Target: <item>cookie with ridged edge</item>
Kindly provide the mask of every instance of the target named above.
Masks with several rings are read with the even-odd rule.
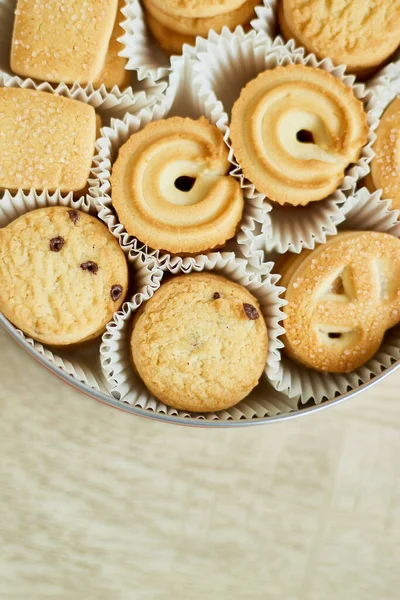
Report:
[[[245,175],[255,186],[257,190],[278,204],[304,205],[324,198],[337,189],[344,177],[346,168],[352,163],[356,163],[367,140],[368,125],[362,102],[356,98],[352,90],[339,79],[321,69],[297,64],[278,67],[262,72],[244,87],[232,110],[231,137],[234,153]]]
[[[220,33],[224,25],[233,31],[237,26],[247,24],[255,15],[254,8],[259,4],[259,0],[247,0],[240,6],[233,10],[214,17],[198,18],[192,18],[178,17],[159,9],[154,3],[154,0],[144,0],[143,4],[149,13],[161,24],[169,31],[188,36],[201,36],[206,37],[211,29],[218,33]]]
[[[125,256],[117,241],[108,230],[97,218],[71,208],[58,206],[39,209],[26,213],[0,230],[0,311],[19,329],[29,336],[44,344],[60,346],[76,344],[100,336],[115,311],[121,307],[128,289],[128,270]]]
[[[336,65],[343,64],[347,65],[349,71],[358,75],[367,76],[390,56],[400,44],[400,0],[346,0],[346,2],[326,2],[326,0],[282,0],[279,4],[279,21],[282,32],[286,39],[293,38],[309,52],[315,53],[319,59],[330,58]]]
[[[161,22],[148,11],[146,14],[146,23],[151,34],[163,51],[169,55],[181,55],[184,44],[193,45],[195,44],[195,36],[185,34],[173,31]]]
[[[246,0],[160,0],[153,0],[154,6],[160,10],[173,16],[191,18],[202,18],[211,17],[227,13],[240,7]]]
[[[287,289],[284,296],[288,303],[285,307],[286,318],[284,322],[285,332],[283,339],[286,354],[299,363],[318,371],[337,373],[351,372],[366,363],[378,350],[386,331],[400,322],[400,239],[386,233],[362,231],[342,232],[313,250],[304,250],[298,255],[289,254],[278,269],[282,276],[280,284]]]
[[[133,134],[119,150],[118,158],[112,168],[111,181],[112,202],[120,221],[129,233],[151,247],[173,253],[197,253],[218,247],[234,236],[242,215],[244,202],[239,183],[229,175],[228,149],[219,130],[203,117],[196,120],[179,117],[151,122],[140,131]]]
[[[397,97],[386,109],[382,116],[376,132],[377,139],[374,143],[373,148],[375,155],[371,163],[371,171],[366,182],[371,192],[382,187],[382,195],[383,199],[392,199],[392,208],[400,209],[400,97]]]
[[[213,412],[229,408],[244,399],[257,384],[265,368],[268,346],[267,328],[258,302],[247,289],[221,276],[211,273],[200,273],[175,277],[160,287],[150,300],[143,305],[135,320],[131,340],[131,353],[134,366],[148,388],[160,400],[177,409],[198,412]]]

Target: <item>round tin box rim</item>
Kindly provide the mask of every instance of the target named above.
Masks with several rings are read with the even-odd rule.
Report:
[[[185,426],[209,428],[219,428],[240,427],[263,424],[286,420],[319,411],[340,403],[353,397],[382,380],[400,367],[400,360],[372,379],[358,387],[332,399],[310,407],[272,417],[267,417],[251,419],[220,421],[178,417],[160,414],[139,408],[114,399],[105,393],[94,389],[81,382],[51,363],[18,334],[15,327],[0,313],[0,323],[16,342],[21,346],[46,369],[78,391],[100,402],[118,410],[156,421]]]

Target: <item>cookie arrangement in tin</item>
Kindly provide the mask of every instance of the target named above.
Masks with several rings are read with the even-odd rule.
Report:
[[[396,57],[400,36],[400,6],[396,0],[384,7],[348,0],[346,11],[340,12],[318,0],[298,1],[154,0],[97,0],[38,3],[4,0],[0,4],[0,31],[4,31],[0,51],[0,312],[34,351],[99,394],[132,406],[144,414],[210,421],[255,420],[302,411],[302,407],[328,402],[374,378],[400,360],[400,146],[400,60]],[[372,42],[365,48],[366,32]]]

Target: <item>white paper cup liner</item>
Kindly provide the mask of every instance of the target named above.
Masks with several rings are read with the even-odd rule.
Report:
[[[18,334],[24,339],[41,355],[51,363],[78,380],[97,390],[104,389],[104,382],[99,364],[100,360],[98,340],[80,347],[52,350],[28,337],[21,331],[15,328]],[[75,200],[72,193],[62,197],[59,192],[50,193],[46,192],[38,193],[33,190],[27,193],[21,191],[12,195],[7,190],[0,200],[0,227],[4,227],[20,216],[34,210],[50,206],[66,206],[89,213],[90,209],[90,199],[85,197]],[[124,303],[121,309],[123,313],[126,309],[126,305],[133,303],[137,304],[149,298],[159,286],[163,273],[157,268],[155,261],[142,254],[130,252],[131,248],[127,247],[123,249],[128,261],[131,275],[134,274],[135,288],[136,292],[129,302]]]
[[[259,73],[279,65],[302,64],[322,69],[341,79],[348,87],[352,87],[355,96],[366,105],[370,94],[363,84],[356,83],[354,76],[345,74],[345,66],[335,67],[329,59],[319,60],[312,54],[307,55],[303,48],[296,48],[291,41],[284,45],[278,37],[273,43],[264,32],[246,34],[238,29],[234,34],[226,30],[219,36],[210,36],[209,40],[198,39],[195,50],[200,65],[196,69],[199,76],[198,80],[203,79],[202,92],[215,93],[215,102],[221,101],[226,114],[225,123],[220,119],[220,127],[229,146],[229,124],[231,109],[242,88]],[[302,248],[313,248],[315,244],[326,242],[327,236],[336,233],[338,224],[343,220],[343,203],[346,197],[355,190],[357,182],[369,172],[369,164],[374,155],[371,147],[375,139],[374,131],[379,121],[371,110],[367,114],[369,128],[368,141],[362,151],[357,164],[348,168],[342,182],[337,191],[324,200],[313,202],[304,207],[283,207],[271,202],[262,194],[258,193],[254,185],[245,178],[230,145],[230,160],[233,166],[232,175],[238,179],[246,194],[260,210],[269,208],[269,221],[264,221],[259,228],[257,223],[247,229],[248,235],[240,237],[240,242],[248,247],[247,253],[251,255],[251,248],[258,246],[263,236],[265,251],[277,251],[281,253],[288,251],[300,252]]]
[[[394,57],[393,61],[389,63],[375,74],[368,82],[368,88],[373,90],[378,86],[388,87],[392,84],[398,86],[400,79],[400,50],[398,50]]]
[[[276,375],[271,377],[273,385],[276,389],[291,397],[300,397],[300,402],[304,404],[310,401],[319,405],[323,400],[331,399],[369,381],[400,359],[400,325],[387,332],[381,347],[374,357],[361,367],[348,374],[337,374],[321,373],[307,368],[295,362],[280,351],[281,360],[277,362],[278,368]],[[400,232],[399,211],[390,210],[391,202],[381,200],[380,191],[370,194],[366,188],[362,188],[353,196],[349,197],[346,203],[346,219],[339,230],[358,230],[386,232],[400,238]]]
[[[163,103],[168,84],[167,80],[157,82],[149,79],[137,86],[135,82],[136,74],[132,70],[132,86],[122,91],[116,86],[109,90],[103,85],[95,88],[92,83],[82,86],[76,83],[72,85],[41,83],[29,78],[25,79],[15,76],[10,70],[10,53],[15,9],[17,0],[0,0],[0,72],[4,77],[8,75],[16,85],[53,92],[64,96],[73,97],[78,93],[80,101],[85,101],[91,104],[97,109],[106,123],[112,117],[122,116],[127,112],[135,114],[142,108],[159,102]],[[124,28],[128,27],[125,20]]]
[[[126,5],[122,11],[127,20],[121,24],[126,33],[119,40],[126,46],[120,55],[128,59],[128,68],[136,71],[139,81],[149,78],[156,82],[168,77],[170,72],[170,59],[166,56],[150,34],[145,21],[143,8],[138,0],[126,0]]]
[[[189,269],[184,269],[181,264],[170,271],[174,274],[179,274],[197,271],[211,271],[216,272],[246,287],[258,300],[268,328],[269,338],[269,346],[266,368],[259,384],[246,399],[230,409],[216,413],[192,413],[177,410],[166,405],[152,395],[132,368],[130,360],[130,338],[132,321],[135,308],[132,304],[129,311],[122,315],[118,313],[107,327],[107,331],[103,336],[100,352],[104,375],[108,383],[109,392],[116,399],[141,408],[163,414],[212,420],[233,420],[257,418],[291,412],[297,409],[297,399],[289,399],[275,392],[268,382],[269,373],[275,373],[282,343],[278,337],[284,332],[281,323],[284,316],[282,309],[285,303],[280,296],[283,289],[275,285],[280,276],[260,277],[248,269],[245,260],[236,258],[233,253],[210,253],[212,254],[199,256]]]
[[[263,0],[263,3],[255,9],[257,16],[251,21],[251,25],[254,30],[258,32],[264,32],[272,41],[279,34],[279,28],[277,18],[277,14],[278,0]]]
[[[384,68],[369,82],[368,87],[371,94],[367,109],[371,111],[375,118],[380,118],[386,108],[396,97],[400,95],[400,59],[396,62],[390,63]]]
[[[102,127],[102,136],[97,140],[92,177],[89,181],[89,193],[93,198],[98,209],[99,215],[122,245],[132,244],[134,250],[141,251],[157,259],[162,268],[168,269],[176,263],[177,257],[166,252],[152,249],[127,233],[124,227],[119,221],[112,207],[110,178],[112,166],[117,157],[119,149],[131,136],[152,121],[177,115],[196,119],[203,115],[223,132],[227,118],[214,94],[207,89],[203,90],[202,77],[199,83],[196,68],[199,64],[188,56],[173,57],[168,96],[171,101],[162,105],[158,104],[135,115],[126,115],[123,120],[113,118],[110,127]],[[256,197],[248,198],[244,190],[245,205],[239,233],[235,240],[228,242],[227,248],[243,253],[250,262],[255,262],[247,246],[238,244],[241,237],[247,237],[247,231],[253,229],[256,224],[269,223],[269,206],[259,205]],[[187,257],[184,262],[188,269],[194,262],[193,257]],[[265,270],[265,264],[261,268]]]

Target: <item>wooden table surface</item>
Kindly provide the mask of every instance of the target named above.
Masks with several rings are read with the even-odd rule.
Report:
[[[0,335],[0,416],[1,482],[0,600],[331,600],[398,600],[400,593],[400,375],[399,371],[368,392],[332,409],[292,421],[238,430],[199,430],[158,424],[115,411],[75,392],[39,366],[1,330]]]

